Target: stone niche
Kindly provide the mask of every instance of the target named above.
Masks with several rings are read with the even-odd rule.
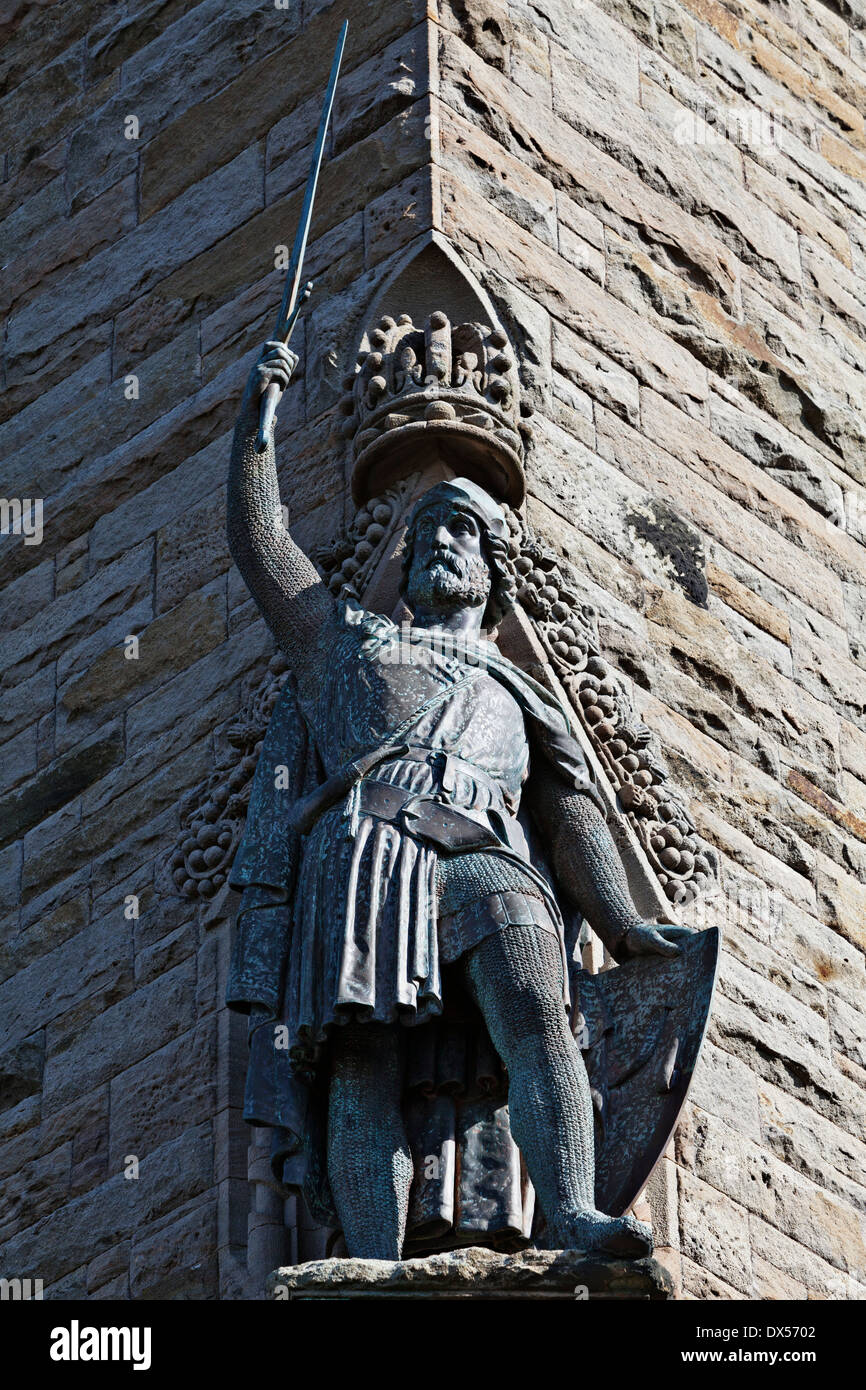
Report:
[[[416,244],[345,327],[343,397],[346,493],[353,498],[347,524],[313,556],[333,595],[348,593],[398,621],[408,615],[397,590],[406,522],[416,497],[437,479],[467,473],[506,502],[510,531],[509,558],[517,582],[518,602],[499,630],[498,643],[506,655],[546,683],[573,712],[575,728],[607,805],[634,900],[644,915],[670,922],[715,885],[716,855],[700,838],[682,795],[670,782],[660,750],[631,705],[628,684],[602,655],[595,611],[582,594],[579,577],[533,533],[526,517],[524,459],[531,456],[531,404],[521,396],[522,357],[513,340],[520,332],[443,238],[433,232]],[[228,873],[241,838],[258,751],[288,669],[278,653],[229,730],[230,758],[184,806],[181,835],[165,866],[174,892],[206,902],[205,915],[228,941],[235,897],[227,889]],[[283,1297],[388,1296],[440,1296],[453,1275],[466,1296],[517,1296],[518,1286],[536,1297],[569,1297],[565,1267],[532,1250],[524,1263],[510,1264],[503,1254],[452,1251],[449,1264],[408,1261],[373,1283],[355,1262],[329,1262],[277,1280]],[[276,1183],[270,1168],[267,1132],[251,1131],[248,1170],[252,1195],[247,1247],[248,1286],[255,1290],[274,1269],[341,1252],[342,1237],[311,1222],[298,1189]],[[620,1267],[596,1262],[590,1271],[594,1297],[668,1297],[660,1267],[634,1274],[634,1286]],[[240,1104],[246,1042],[235,1018],[229,1026],[232,1088]],[[612,965],[599,941],[584,927],[583,963],[594,971]],[[387,425],[396,419],[403,447],[389,449]],[[240,1229],[246,1200],[237,1190],[235,1219]],[[246,1126],[234,1118],[235,1143],[243,1143]],[[476,370],[474,385],[463,350],[468,344]]]

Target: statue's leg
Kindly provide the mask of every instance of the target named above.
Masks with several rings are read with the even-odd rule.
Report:
[[[650,1253],[650,1230],[633,1217],[612,1218],[596,1211],[594,1199],[594,1142],[592,1105],[588,1078],[580,1051],[570,1029],[562,1001],[562,966],[559,944],[552,934],[531,925],[510,925],[483,940],[465,959],[470,989],[481,1010],[493,1042],[509,1073],[509,1108],[512,1133],[522,1153],[548,1223],[550,1243],[555,1248],[599,1249],[626,1256]]]
[[[413,1169],[401,1112],[403,1070],[401,1041],[397,1027],[363,1023],[334,1028],[331,1045],[332,1068],[329,1093],[327,1150],[328,1176],[350,1256],[399,1260],[404,1239]]]

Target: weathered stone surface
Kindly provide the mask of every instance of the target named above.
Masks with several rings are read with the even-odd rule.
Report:
[[[502,215],[467,190],[450,176],[442,174],[442,215],[445,232],[532,294],[540,298],[552,315],[660,392],[671,395],[681,405],[692,408],[706,397],[706,378],[694,359],[623,305],[615,305],[593,281],[531,237],[503,219]]]
[[[261,205],[261,152],[254,147],[190,190],[162,213],[134,230],[62,279],[60,292],[65,306],[64,324],[67,333],[104,321],[187,261],[211,247]],[[39,297],[10,319],[6,349],[12,359],[26,359],[41,349],[44,308]]]
[[[142,201],[144,217],[167,205],[184,190],[264,136],[275,123],[287,118],[287,112],[312,97],[315,108],[326,80],[332,54],[324,52],[319,29],[303,29],[293,36],[298,14],[283,9],[283,33],[273,35],[280,45],[264,57],[260,47],[235,80],[221,86],[210,99],[189,104],[176,121],[164,125],[145,148],[142,163]],[[329,20],[336,35],[340,22],[333,10],[352,9],[353,41],[347,52],[334,126],[340,149],[349,146],[392,117],[396,111],[422,93],[426,85],[426,36],[423,29],[389,45],[389,40],[411,28],[424,9],[417,0],[400,0],[396,5],[378,6],[367,1],[361,6],[334,5]],[[373,52],[376,57],[353,72]]]
[[[121,728],[116,725],[87,740],[78,747],[62,756],[23,786],[0,801],[0,844],[24,835],[35,824],[75,798],[90,785],[122,761],[124,749]]]
[[[264,627],[256,625],[237,637],[229,654],[220,646],[167,682],[132,702],[126,717],[127,752],[129,761],[128,780],[133,782],[155,770],[167,756],[206,734],[223,720],[235,717],[240,703],[240,677],[263,669],[273,650],[273,639]]]
[[[866,888],[863,881],[846,872],[822,853],[818,859],[817,886],[818,896],[824,920],[861,951],[866,950]]]
[[[212,1018],[115,1076],[110,1084],[109,1168],[114,1172],[122,1168],[125,1155],[131,1153],[141,1155],[170,1140],[181,1137],[190,1125],[207,1121],[215,1111],[215,1079],[213,1075],[213,1061],[216,1051],[216,1030]],[[166,1077],[172,1078],[170,1095],[166,1095]]]
[[[501,145],[471,123],[444,106],[438,106],[438,159],[443,169],[455,174],[478,194],[497,208],[512,221],[552,248],[557,247],[556,200],[553,184],[507,153]]]
[[[24,443],[8,461],[12,480],[23,478],[49,498],[66,487],[75,477],[75,470],[94,456],[94,438],[98,438],[102,458],[143,432],[149,425],[197,390],[198,337],[188,329],[163,347],[136,361],[134,374],[116,372],[114,380],[96,383],[98,390],[80,390],[68,401],[61,385],[50,393],[53,408],[50,423],[39,416],[46,443],[46,454],[39,459],[35,474],[31,452]],[[53,541],[57,521],[53,516],[48,531]],[[36,413],[35,404],[26,414]]]
[[[735,1057],[710,1044],[706,1043],[689,1094],[691,1103],[704,1111],[717,1116],[743,1135],[757,1141],[761,1138],[760,1100],[757,1080],[749,1068]]]
[[[764,730],[768,739],[815,767],[835,770],[837,762],[833,724],[828,726],[826,707],[774,670],[768,662],[744,650],[716,618],[704,613],[681,595],[665,594],[656,598],[649,611],[648,633],[655,649],[668,649],[675,672],[653,663],[658,695],[741,758],[761,761],[761,740],[755,738],[755,729]]]
[[[80,89],[81,55],[79,45],[73,45],[37,71],[30,70],[27,79],[6,94],[0,104],[0,120],[11,135],[12,146],[7,163],[8,177],[24,171],[34,158],[46,154],[69,129],[102,105],[118,89],[117,74],[112,74],[88,90]]]
[[[297,12],[252,6],[245,0],[231,0],[225,5],[206,0],[131,53],[124,62],[124,86],[113,98],[76,127],[68,155],[69,192],[73,209],[81,207],[137,164],[136,142],[124,138],[124,118],[130,112],[138,115],[141,142],[150,142],[170,117],[205,99],[236,72],[237,54],[247,52],[254,44],[257,57],[285,42],[295,31]],[[103,84],[116,84],[117,72],[103,79]]]
[[[434,220],[435,192],[433,183],[426,170],[419,170],[369,204],[364,211],[363,226],[366,267],[373,267],[407,245]]]
[[[4,586],[4,630],[10,631],[20,626],[34,616],[44,611],[51,601],[54,590],[54,575],[52,561],[48,561],[31,569],[16,580]]]
[[[577,1299],[577,1289],[585,1289],[588,1299],[667,1299],[673,1289],[669,1274],[655,1260],[619,1261],[584,1255],[579,1252],[530,1250],[505,1256],[479,1246],[398,1262],[356,1259],[327,1259],[277,1270],[268,1277],[268,1290],[273,1300],[364,1298],[441,1298],[453,1301],[476,1297],[486,1301],[506,1299]]]
[[[866,1110],[860,1091],[833,1063],[829,1056],[790,1034],[790,1027],[781,1018],[758,1014],[746,1003],[729,999],[723,991],[717,998],[709,1034],[711,1041],[737,1057],[759,1076],[784,1090],[796,1091],[805,1103],[849,1134],[860,1135]]]
[[[177,518],[178,511],[194,505],[215,492],[221,484],[225,455],[230,443],[229,435],[223,435],[182,462],[165,481],[161,479],[144,488],[112,511],[104,513],[96,522],[90,533],[89,546],[91,561],[95,565],[104,563]]]
[[[344,67],[335,98],[333,118],[333,148],[336,153],[358,143],[411,103],[428,94],[431,88],[431,32],[428,23],[417,24],[406,32],[408,25],[423,15],[426,4],[421,0],[402,0],[398,4],[384,7],[368,2],[363,32],[351,47],[351,64]],[[354,21],[358,13],[357,6],[345,5],[347,16]],[[313,99],[318,107],[317,89]],[[388,43],[388,37],[400,35]]]
[[[57,1053],[47,1052],[44,1091],[46,1109],[53,1109],[68,1101],[77,1090],[98,1084],[132,1065],[160,1044],[190,1027],[193,1021],[193,972],[189,964],[184,964],[105,1010],[84,1029],[76,1040]]]
[[[631,423],[636,425],[639,417],[639,389],[633,376],[583,338],[579,338],[554,318],[552,322],[553,338],[553,363],[570,381],[579,386],[603,405],[620,414]]]
[[[790,622],[784,613],[757,595],[714,562],[707,564],[707,581],[714,593],[728,605],[781,642],[790,645]]]
[[[830,997],[837,996],[855,1005],[864,997],[864,958],[860,952],[835,931],[817,918],[803,911],[786,897],[752,877],[734,873],[728,864],[725,875],[725,887],[731,907],[731,919],[736,926],[772,948],[780,957],[806,972],[828,990]]]
[[[105,879],[123,878],[129,871],[131,854],[155,855],[158,851],[158,837],[176,807],[180,794],[190,783],[203,779],[210,765],[208,745],[200,741],[162,765],[149,784],[147,797],[142,797],[142,788],[126,783],[121,769],[94,784],[89,792],[28,832],[21,891],[24,904],[64,879],[68,873],[92,860],[92,882],[95,895],[105,890]],[[125,854],[127,858],[125,870],[121,868]]]
[[[861,1067],[866,1067],[866,1015],[841,1000],[833,1000],[830,1009],[831,1037],[832,1045]]]
[[[755,1259],[760,1260],[788,1278],[792,1278],[807,1289],[807,1297],[837,1299],[856,1297],[856,1282],[845,1272],[832,1266],[803,1247],[800,1243],[760,1218],[752,1217],[751,1234]]]
[[[64,238],[59,242],[51,230],[38,238],[28,237],[27,251],[11,259],[4,268],[4,281],[0,304],[4,315],[14,314],[37,293],[50,292],[51,286],[68,271],[113,243],[134,227],[136,218],[134,175],[130,176],[109,189],[91,204],[66,222]]]
[[[94,358],[104,360],[105,353],[111,350],[112,326],[110,322],[86,325],[79,334],[65,337],[63,341],[63,351],[53,355],[42,352],[41,360],[7,359],[6,389],[0,409],[0,418],[6,418],[36,401],[42,393],[60,383],[67,372],[74,371]]]
[[[218,1244],[217,1209],[215,1203],[206,1203],[163,1223],[155,1231],[146,1230],[137,1235],[133,1245],[129,1268],[130,1296],[135,1299],[215,1299],[218,1295],[218,1270],[215,1256]]]
[[[197,934],[195,922],[189,921],[162,937],[149,946],[141,948],[136,940],[135,977],[137,986],[145,984],[170,970],[187,959],[195,952],[197,943]]]
[[[97,1290],[105,1297],[124,1297],[130,1258],[130,1245],[128,1241],[122,1241],[91,1261],[87,1268],[87,1295],[92,1296]],[[118,1286],[124,1286],[124,1292],[117,1292]],[[106,1292],[106,1286],[111,1286],[112,1293]]]
[[[790,1167],[808,1177],[821,1188],[834,1193],[862,1212],[866,1195],[862,1182],[865,1145],[861,1138],[841,1130],[794,1096],[767,1082],[759,1084],[759,1099],[762,1139],[767,1148]]]
[[[665,449],[654,447],[610,413],[599,415],[599,451],[638,481],[649,483],[677,498],[680,507],[696,523],[783,585],[833,619],[840,620],[843,611],[841,582],[829,572],[822,559],[812,557],[777,535],[753,513],[751,490],[733,489],[745,505],[730,502],[724,491],[688,465],[674,461],[673,451],[684,453],[693,465],[702,437],[699,423],[692,427],[685,415],[667,410],[659,403],[658,429],[653,431],[653,438],[665,439]],[[642,403],[642,413],[652,420],[658,396],[648,392]],[[683,429],[678,440],[677,425]]]
[[[0,1057],[0,1091],[3,1109],[11,1108],[27,1097],[41,1090],[44,1055],[44,1035],[39,1034],[5,1048]]]
[[[305,266],[317,289],[293,340],[302,362],[281,405],[278,455],[285,500],[303,544],[331,542],[347,513],[338,399],[361,316],[398,259],[436,227],[490,293],[520,360],[522,401],[536,413],[527,455],[530,523],[573,569],[579,598],[596,610],[600,638],[723,866],[718,893],[690,906],[688,920],[721,925],[726,948],[715,1012],[677,1152],[660,1166],[652,1207],[665,1261],[688,1299],[864,1298],[866,739],[861,681],[866,647],[866,348],[865,48],[855,14],[805,0],[770,6],[709,0],[399,0],[310,0],[281,9],[247,0],[157,0],[116,7],[73,6],[17,4],[3,22],[1,119],[10,133],[0,187],[0,237],[7,313],[0,426],[4,492],[45,498],[42,545],[0,544],[5,606],[0,646],[0,791],[15,839],[0,851],[0,1000],[7,1025],[0,1158],[6,1197],[0,1263],[46,1279],[46,1297],[231,1298],[262,1295],[241,1271],[247,1238],[246,1135],[239,1113],[245,1026],[221,1007],[229,945],[224,897],[201,909],[161,891],[160,865],[177,832],[177,802],[206,782],[274,645],[225,550],[221,495],[234,412],[253,353],[271,329],[282,281],[272,256],[294,233],[334,39],[342,17],[352,21]],[[270,1189],[248,1239],[262,1270],[325,1247]],[[650,533],[671,512],[682,520],[699,601]],[[269,1180],[266,1153],[252,1163],[257,1194]],[[120,655],[130,632],[142,639],[138,663]],[[127,1153],[143,1159],[138,1182],[121,1174]],[[139,116],[139,140],[123,138],[126,115]]]
[[[725,937],[727,947],[732,957],[783,990],[793,998],[806,1005],[821,1018],[826,1019],[828,1015],[827,992],[823,984],[782,954],[759,943],[752,934],[740,925],[733,914],[727,918]]]
[[[43,1277],[48,1284],[115,1245],[137,1226],[154,1219],[207,1189],[212,1177],[212,1147],[209,1135],[199,1128],[141,1158],[139,1178],[127,1178],[120,1174],[113,1175],[94,1193],[76,1198],[12,1238],[3,1246],[5,1267],[31,1272],[30,1277]]]
[[[761,1147],[729,1130],[716,1118],[692,1111],[678,1135],[678,1157],[705,1182],[725,1193],[745,1209],[773,1225],[834,1266],[862,1281],[866,1256],[866,1218],[862,1206],[866,1190],[860,1189],[859,1210],[796,1174]]]
[[[753,1283],[751,1263],[750,1222],[748,1212],[729,1198],[686,1171],[679,1169],[680,1233],[682,1254],[746,1296],[751,1294]]]
[[[276,246],[285,245],[300,213],[304,188],[298,185],[285,201],[272,202],[257,215],[243,218],[235,212],[234,230],[221,237],[219,255],[213,255],[208,242],[189,257],[178,256],[177,268],[164,276],[150,293],[139,297],[119,319],[120,343],[166,341],[191,314],[193,303],[201,309],[212,308],[235,295],[239,289],[258,281]],[[363,141],[324,164],[316,204],[316,225],[319,235],[350,218],[374,198],[423,164],[429,146],[424,136],[427,103],[419,99]],[[145,226],[174,215],[175,206],[195,197],[199,188],[216,181],[231,182],[234,161],[172,203]],[[359,163],[366,169],[363,186],[356,180]]]
[[[150,546],[142,545],[122,556],[114,564],[107,566],[76,591],[63,595],[50,606],[48,614],[33,618],[0,638],[0,659],[4,683],[13,684],[18,679],[25,679],[45,663],[55,658],[62,647],[96,629],[140,599],[148,588],[150,561]]]
[[[34,1219],[39,1220],[58,1208],[70,1194],[71,1144],[66,1144],[25,1164],[4,1181],[4,1211],[0,1228],[0,1238],[7,1242]]]
[[[107,453],[79,465],[74,479],[65,481],[53,498],[48,499],[44,549],[54,551],[129,497],[173,469],[191,452],[197,452],[229,429],[235,402],[242,387],[243,363],[236,363],[145,428]],[[0,556],[0,571],[16,573],[24,562],[23,548]]]
[[[748,1295],[719,1279],[707,1269],[691,1260],[681,1256],[680,1262],[681,1270],[681,1292],[680,1297],[686,1301],[726,1301],[747,1299]]]
[[[797,678],[805,687],[847,719],[862,729],[866,726],[866,700],[862,669],[844,658],[820,639],[795,624],[792,633],[792,646]]]
[[[4,742],[3,755],[3,763],[0,767],[0,796],[24,780],[33,776],[39,764],[39,724],[34,724],[9,740]],[[19,820],[21,808],[17,807],[13,814],[13,820]]]

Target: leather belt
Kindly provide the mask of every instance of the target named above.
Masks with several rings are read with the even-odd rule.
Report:
[[[492,808],[483,812],[472,812],[436,800],[429,796],[366,778],[357,787],[360,814],[369,814],[402,826],[407,831],[451,854],[457,854],[487,848],[512,849],[520,845],[522,834],[516,822],[503,811]]]

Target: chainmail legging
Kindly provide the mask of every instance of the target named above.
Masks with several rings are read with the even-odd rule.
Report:
[[[349,1254],[365,1258],[399,1260],[407,1217],[413,1166],[401,1115],[403,1059],[399,1026],[370,1023],[353,1023],[334,1029],[331,1048],[332,1064],[329,1096],[327,1154],[329,1181]]]
[[[575,1245],[579,1213],[594,1210],[594,1139],[591,1095],[584,1063],[570,1028],[562,1001],[562,966],[559,943],[553,935],[530,925],[511,925],[481,942],[467,957],[465,969],[469,987],[483,1015],[493,1043],[509,1073],[509,1115],[512,1134],[521,1151],[548,1224],[549,1243],[556,1249]]]
[[[465,959],[467,983],[484,1017],[493,1043],[509,1072],[509,1104],[512,1133],[522,1153],[549,1225],[550,1244],[560,1248],[574,1244],[578,1213],[594,1209],[593,1128],[591,1100],[585,1068],[562,1006],[561,956],[556,938],[532,926],[511,925],[485,939]],[[349,1254],[368,1258],[399,1259],[406,1223],[413,1167],[401,1116],[402,1082],[400,1029],[374,1024],[353,1024],[334,1030],[328,1122],[328,1171]]]

